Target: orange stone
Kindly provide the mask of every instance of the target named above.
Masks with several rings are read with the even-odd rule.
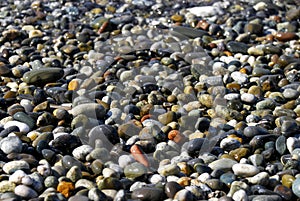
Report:
[[[79,81],[75,79],[74,79],[70,81],[68,85],[68,90],[73,91],[78,89],[79,87]]]
[[[146,119],[150,119],[151,117],[151,115],[149,114],[144,115],[141,119],[141,122],[145,121]]]
[[[296,33],[292,32],[279,32],[274,35],[275,39],[277,39],[279,41],[284,42],[292,40],[298,39],[298,37]]]
[[[182,141],[183,137],[179,131],[177,130],[171,130],[168,134],[168,139],[173,141],[177,143],[178,143]]]
[[[133,145],[130,149],[130,151],[135,160],[147,167],[149,167],[149,162],[147,158],[141,149],[138,145]]]
[[[241,87],[238,83],[228,83],[226,86],[227,89],[235,89],[239,90]]]
[[[66,198],[70,197],[72,192],[75,188],[74,184],[71,182],[70,182],[63,181],[59,183],[57,187],[57,191],[63,194]]]

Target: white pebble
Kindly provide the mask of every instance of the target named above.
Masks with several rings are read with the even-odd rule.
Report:
[[[14,120],[12,121],[8,121],[6,124],[5,122],[4,129],[8,128],[12,126],[16,126],[18,127],[20,132],[26,133],[29,132],[30,129],[28,125],[24,123]]]

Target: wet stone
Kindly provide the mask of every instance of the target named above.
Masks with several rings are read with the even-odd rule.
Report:
[[[54,82],[60,79],[64,75],[64,71],[60,68],[43,68],[39,69],[35,69],[27,72],[23,75],[23,80],[28,84],[36,84]]]
[[[134,199],[139,199],[144,201],[149,200],[158,201],[162,200],[164,196],[163,195],[163,190],[159,188],[151,187],[143,187],[138,189],[137,189],[132,192],[131,198]]]
[[[147,170],[145,166],[143,164],[136,162],[131,164],[125,167],[124,172],[125,176],[130,179],[134,179],[143,175],[146,174]]]

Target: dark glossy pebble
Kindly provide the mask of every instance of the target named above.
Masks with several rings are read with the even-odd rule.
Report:
[[[130,113],[136,115],[140,115],[140,111],[139,107],[136,106],[132,104],[128,105],[127,104],[124,108],[124,112],[128,114]]]
[[[257,135],[262,135],[267,134],[269,133],[267,129],[257,126],[249,126],[245,128],[243,132],[245,136],[251,138]]]
[[[136,189],[132,192],[131,197],[133,199],[135,199],[143,201],[159,201],[164,200],[164,196],[165,197],[162,189],[153,187],[141,187],[143,188]]]
[[[183,189],[183,187],[176,182],[172,181],[171,182],[167,182],[165,186],[165,192],[168,197],[173,199],[175,195],[178,191]]]
[[[42,156],[49,162],[53,162],[56,156],[56,153],[53,151],[49,149],[42,149],[41,154],[42,152]]]
[[[195,157],[199,156],[200,151],[202,147],[205,143],[208,143],[208,140],[204,138],[198,138],[194,139],[188,142],[187,149],[189,155],[193,157]]]
[[[250,145],[254,148],[264,147],[265,143],[269,141],[275,141],[277,139],[278,135],[270,134],[268,135],[258,135],[253,137],[249,143],[249,145]]]
[[[13,132],[20,132],[18,127],[16,126],[11,126],[5,129],[0,132],[0,137],[5,138],[3,137],[9,136],[7,135]]]
[[[65,154],[69,154],[72,153],[73,149],[80,146],[82,144],[79,137],[73,135],[67,134],[63,134],[54,139],[52,143],[52,147],[57,150]]]
[[[119,143],[120,141],[116,128],[110,125],[103,125],[105,124],[94,127],[95,128],[91,129],[88,135],[89,139],[89,145],[93,146],[93,147],[95,146],[95,142],[97,139],[101,140],[103,145],[110,150],[113,145]]]
[[[48,142],[44,140],[42,140],[38,142],[36,147],[36,151],[39,153],[43,153],[41,152],[45,149],[48,149],[49,147]]]
[[[149,93],[152,91],[154,91],[158,90],[158,86],[156,84],[150,83],[147,83],[143,84],[142,88],[144,93],[148,94]]]
[[[241,42],[231,41],[229,42],[228,42],[226,46],[229,51],[233,53],[238,53],[247,54],[248,46],[247,44]]]
[[[31,130],[35,125],[35,120],[25,113],[23,112],[18,112],[14,114],[13,117],[14,119],[24,123],[28,125],[30,128]]]

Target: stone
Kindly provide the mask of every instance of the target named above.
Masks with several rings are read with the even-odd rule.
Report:
[[[256,167],[252,165],[248,164],[244,164],[238,163],[239,164],[234,164],[232,167],[232,169],[235,175],[243,177],[250,177],[256,175],[258,172],[259,174],[259,169]]]
[[[144,201],[148,200],[155,201],[159,201],[163,200],[163,190],[159,188],[151,187],[141,187],[143,188],[136,189],[132,192],[131,197],[133,199],[138,199]]]
[[[0,191],[1,193],[10,192],[14,192],[14,190],[16,186],[16,184],[14,182],[5,180],[3,181],[1,181],[0,184]]]
[[[64,71],[60,68],[42,68],[40,69],[36,69],[26,72],[23,76],[23,81],[27,83],[28,84],[43,84],[56,81],[63,77],[64,73]]]
[[[219,159],[212,162],[208,165],[212,170],[220,170],[227,171],[232,169],[233,165],[237,164],[237,161],[227,158],[221,158],[223,159]]]
[[[0,141],[0,148],[5,154],[16,153],[20,153],[22,150],[22,142],[19,137],[15,136],[8,136]]]
[[[130,179],[134,179],[142,176],[147,173],[147,169],[143,164],[136,162],[135,162],[131,164],[126,166],[124,169],[124,173],[126,177]]]
[[[38,193],[33,189],[25,185],[19,185],[15,187],[14,192],[17,195],[23,198],[28,199],[36,198],[38,195]]]
[[[167,182],[165,186],[165,192],[168,197],[173,199],[175,195],[178,191],[183,189],[183,187],[176,182],[172,181],[171,182]]]
[[[12,161],[5,163],[3,167],[3,171],[8,174],[11,174],[18,170],[21,170],[28,171],[30,167],[29,168],[29,164],[26,161],[20,160],[16,161]]]
[[[30,131],[30,127],[26,124],[18,121],[13,120],[15,121],[9,121],[4,125],[4,129],[8,128],[12,126],[16,126],[18,127],[20,132],[22,132],[26,133]]]

